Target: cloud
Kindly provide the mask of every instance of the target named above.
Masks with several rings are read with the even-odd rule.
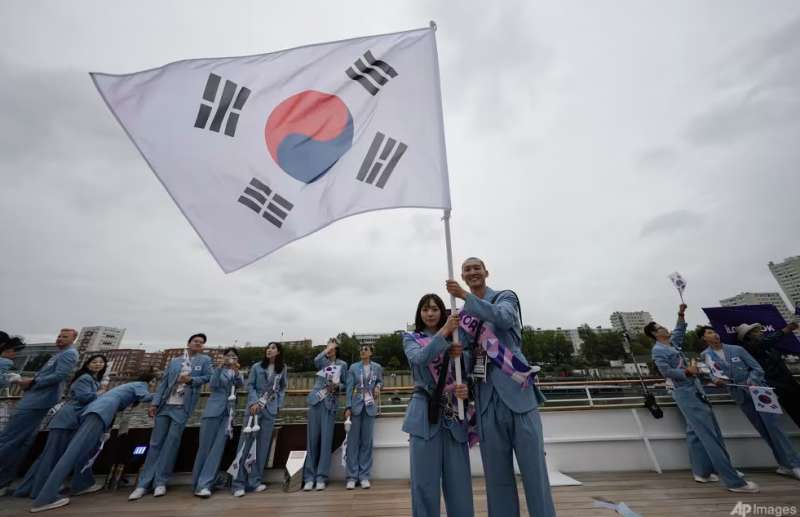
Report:
[[[670,167],[678,161],[678,153],[675,149],[668,147],[653,147],[639,153],[636,160],[639,167],[646,169],[665,169]]]
[[[699,214],[686,210],[681,209],[657,215],[643,224],[641,229],[640,236],[645,237],[670,233],[680,230],[690,228],[695,229],[703,224],[704,218]]]

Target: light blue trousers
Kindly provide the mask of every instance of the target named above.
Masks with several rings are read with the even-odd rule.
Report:
[[[23,462],[34,442],[42,421],[48,413],[48,409],[17,409],[11,417],[6,427],[0,435],[0,488],[8,486],[16,477],[19,466]]]
[[[468,443],[457,442],[448,429],[440,429],[429,441],[412,434],[409,439],[412,506],[413,517],[440,517],[441,496],[443,492],[447,516],[472,517],[474,512]]]
[[[331,463],[332,447],[336,411],[326,409],[324,401],[309,408],[308,413],[307,436],[307,453],[304,468],[304,483],[318,481],[327,482]]]
[[[27,497],[36,498],[57,462],[67,448],[76,430],[56,429],[50,429],[48,433],[47,441],[44,449],[38,458],[28,470],[20,485],[16,489],[14,493],[15,497]]]
[[[257,432],[241,434],[238,446],[239,448],[244,447],[244,458],[252,446],[253,440],[257,440],[256,447],[256,460],[249,473],[241,465],[237,478],[233,480],[232,485],[233,491],[244,489],[247,491],[253,491],[258,485],[262,483],[264,468],[269,457],[272,441],[272,435],[274,427],[275,418],[268,414],[266,410],[262,410],[260,414],[259,421],[260,430]],[[247,420],[246,416],[245,425]]]
[[[201,422],[198,450],[193,467],[192,478],[193,490],[196,492],[204,488],[212,490],[219,471],[220,463],[228,440],[227,431],[228,414],[226,410],[225,414],[215,417],[203,418]]]
[[[156,416],[150,439],[148,452],[138,480],[138,487],[146,489],[158,486],[166,486],[173,470],[186,422],[178,415],[184,411],[182,406],[167,407]]]
[[[727,488],[743,487],[747,483],[737,474],[736,470],[732,465],[717,421],[710,405],[706,403],[698,396],[699,392],[694,389],[682,389],[678,388],[672,392],[672,396],[686,421],[687,442],[692,470],[695,475],[706,477],[713,473],[717,473]]]
[[[346,476],[348,480],[356,480],[361,481],[370,479],[370,475],[373,462],[373,437],[375,417],[367,415],[366,410],[362,410],[361,415],[351,415],[351,428],[348,434],[346,470]]]
[[[90,468],[83,473],[79,472],[86,464],[98,447],[105,429],[105,424],[99,416],[92,413],[87,416],[73,437],[66,449],[53,468],[34,501],[34,507],[42,506],[53,502],[59,499],[59,491],[62,484],[69,474],[74,473],[70,489],[72,493],[76,493],[89,487],[95,482]]]
[[[537,517],[556,517],[550,486],[544,450],[542,426],[538,408],[524,413],[516,413],[510,410],[494,390],[485,412],[480,417],[481,437],[480,450],[485,476],[489,517],[514,517],[520,515],[520,508],[513,459],[515,455],[520,469],[529,515]]]
[[[795,451],[789,438],[780,426],[780,415],[772,413],[757,412],[749,393],[747,393],[743,403],[738,404],[742,411],[761,436],[767,443],[771,450],[779,466],[790,468],[800,467],[800,455]]]

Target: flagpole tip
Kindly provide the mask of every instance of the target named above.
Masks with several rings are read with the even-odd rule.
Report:
[[[429,24],[431,29],[435,31],[437,30],[437,25],[435,21],[431,20],[430,20]]]

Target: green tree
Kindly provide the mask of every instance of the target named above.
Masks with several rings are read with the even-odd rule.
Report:
[[[390,335],[382,336],[375,342],[373,358],[374,360],[390,369],[407,369],[409,368],[403,345],[403,339],[401,334],[392,334]]]
[[[614,360],[624,359],[626,355],[623,345],[623,339],[621,333],[617,332],[607,332],[600,333],[596,332],[586,324],[578,328],[578,332],[583,343],[581,352],[587,364],[591,366],[607,366],[609,361]]]
[[[242,367],[249,367],[253,364],[262,360],[264,356],[265,347],[245,347],[238,350],[239,352],[239,362]]]

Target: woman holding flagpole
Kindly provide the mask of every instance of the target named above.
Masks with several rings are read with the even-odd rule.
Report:
[[[328,342],[324,350],[319,353],[314,360],[315,366],[321,370],[317,374],[315,384],[308,396],[307,451],[303,474],[304,482],[303,491],[309,491],[313,489],[322,490],[326,488],[331,462],[333,435],[338,404],[338,398],[342,379],[347,369],[347,363],[338,358],[338,342],[332,338]]]
[[[447,317],[443,301],[436,294],[426,294],[419,301],[415,316],[415,332],[404,334],[404,349],[412,370],[414,389],[403,423],[403,431],[409,434],[412,504],[413,516],[418,517],[438,517],[440,513],[440,496],[443,490],[447,515],[470,516],[474,514],[469,454],[469,436],[466,423],[458,420],[455,399],[467,400],[468,386],[455,383],[454,362],[462,359],[462,346],[451,344],[450,339],[459,326],[458,315]]]
[[[203,497],[210,497],[218,471],[227,440],[233,437],[233,420],[236,410],[236,389],[244,384],[242,377],[239,371],[239,355],[236,348],[230,347],[223,352],[223,364],[214,370],[210,380],[211,391],[202,416],[199,437],[199,446],[192,473],[193,489],[196,496]]]
[[[287,373],[283,358],[281,343],[270,342],[265,349],[263,360],[251,366],[247,382],[248,393],[245,422],[239,442],[237,457],[229,470],[233,477],[232,487],[234,496],[240,497],[250,490],[257,492],[263,491],[268,487],[262,482],[264,468],[269,457],[274,426],[279,410],[283,405],[288,384]]]
[[[79,417],[84,407],[103,393],[106,389],[99,389],[106,370],[107,362],[105,356],[98,354],[90,356],[76,373],[69,387],[67,400],[55,414],[48,425],[48,434],[46,444],[41,454],[35,462],[29,469],[20,485],[16,488],[14,495],[18,497],[30,497],[35,499],[59,459],[67,448],[73,435],[79,426]],[[88,485],[93,485],[93,480],[89,480]]]
[[[748,386],[764,386],[764,371],[756,360],[742,347],[722,343],[719,335],[711,326],[699,326],[696,331],[697,336],[707,348],[701,352],[710,368],[712,379],[717,386],[727,386],[729,392],[736,403],[770,448],[778,465],[777,474],[784,475],[800,479],[800,455],[795,451],[789,438],[779,425],[780,413],[760,411],[756,408]],[[776,397],[773,390],[772,397]]]

